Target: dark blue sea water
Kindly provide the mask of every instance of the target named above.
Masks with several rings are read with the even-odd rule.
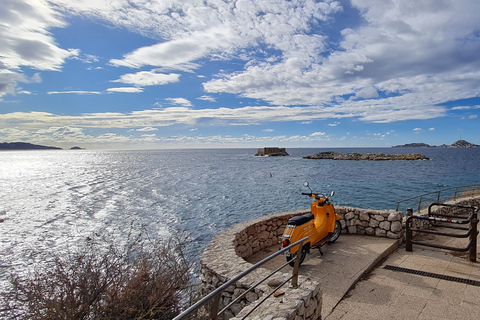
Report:
[[[321,149],[288,149],[289,157],[255,157],[256,149],[113,151],[66,150],[62,151],[24,151],[0,153],[0,219],[6,219],[0,226],[0,273],[5,274],[14,269],[20,269],[31,264],[40,253],[53,250],[60,251],[76,245],[92,232],[106,229],[121,233],[128,229],[132,221],[137,226],[144,226],[152,237],[164,238],[185,231],[189,238],[187,250],[190,257],[197,259],[204,248],[215,234],[237,223],[272,213],[305,208],[309,207],[310,199],[302,195],[304,181],[308,180],[313,190],[328,193],[333,190],[337,193],[332,200],[333,204],[378,209],[395,209],[397,201],[424,193],[462,185],[480,183],[480,149],[395,149],[391,148]],[[314,153],[333,150],[347,152],[421,153],[432,159],[428,161],[356,161],[306,160],[301,157]]]

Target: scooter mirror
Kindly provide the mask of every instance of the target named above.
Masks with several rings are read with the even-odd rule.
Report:
[[[304,187],[309,187],[309,184],[306,180],[304,183]]]
[[[330,197],[333,197],[335,193],[335,191],[332,191]]]

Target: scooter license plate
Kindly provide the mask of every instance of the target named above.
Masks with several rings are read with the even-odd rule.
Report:
[[[290,256],[290,250],[287,250],[283,252],[279,255],[284,256]],[[280,251],[282,248],[279,248]]]

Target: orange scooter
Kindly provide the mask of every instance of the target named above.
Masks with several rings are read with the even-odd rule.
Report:
[[[307,241],[303,243],[299,261],[300,265],[305,259],[307,253],[314,248],[318,248],[321,255],[323,255],[321,248],[324,244],[335,242],[340,236],[342,227],[340,221],[341,217],[335,213],[334,206],[329,202],[329,197],[313,191],[309,186],[308,182],[304,182],[304,186],[310,188],[310,193],[302,193],[302,195],[308,195],[314,199],[311,205],[311,213],[300,216],[296,216],[289,219],[285,230],[281,239],[281,243],[283,248],[304,238],[308,237]],[[298,245],[285,252],[287,261],[293,266],[295,257],[298,252],[300,245]],[[332,191],[330,197],[334,196],[334,191]]]

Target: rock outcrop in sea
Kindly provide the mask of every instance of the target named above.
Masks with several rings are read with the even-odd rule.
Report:
[[[429,145],[425,143],[412,143],[401,145],[391,146],[394,148],[480,148],[480,145],[478,145],[468,142],[464,140],[459,140],[454,143],[450,145],[443,144],[439,146],[435,146]]]
[[[339,152],[332,151],[328,152],[323,152],[303,157],[305,159],[321,159],[344,160],[365,160],[382,161],[391,160],[429,160],[429,158],[420,154],[416,153],[412,153],[407,155],[399,154],[394,154],[376,153],[368,154],[356,152],[343,154]]]

